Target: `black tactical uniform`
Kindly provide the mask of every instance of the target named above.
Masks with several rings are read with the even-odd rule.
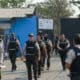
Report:
[[[65,62],[67,64],[65,65],[68,70],[69,68],[70,74],[70,80],[80,80],[80,34],[79,33],[75,35],[74,34],[73,44],[75,45],[71,46],[71,47],[68,52],[67,55]]]
[[[50,53],[52,49],[52,42],[51,42],[49,38],[48,40],[48,34],[45,34],[44,37],[44,42],[46,46],[47,54],[48,58],[47,56],[47,70],[49,70],[50,66],[50,54],[52,53]],[[44,63],[45,63],[45,62],[44,61]]]
[[[42,60],[38,61],[38,77],[42,76],[41,75],[41,68],[45,67],[44,66],[44,58],[45,60],[44,56],[45,56],[42,45],[42,41],[39,41],[38,43],[40,48],[41,54],[41,59]]]
[[[3,63],[3,59],[4,55],[3,57],[4,53],[4,45],[1,35],[0,37],[0,80],[1,80],[2,76],[1,75],[1,70],[4,66]]]
[[[49,39],[45,39],[47,40],[44,40],[46,46],[48,58],[47,59],[47,70],[49,70],[50,66],[50,58],[51,46],[49,44]]]
[[[28,71],[28,80],[32,80],[32,71],[31,67],[33,66],[34,75],[34,79],[37,80],[37,61],[36,48],[35,50],[36,46],[35,48],[35,42],[33,40],[32,42],[28,41],[27,43],[26,41],[26,63]]]
[[[73,49],[75,52],[76,57],[72,63],[71,66],[70,70],[71,76],[71,80],[80,80],[80,49],[76,47],[73,48]]]
[[[60,40],[58,42],[59,47],[64,50],[60,50],[59,48],[59,52],[60,56],[63,69],[64,71],[65,69],[65,62],[66,54],[68,47],[67,49],[67,45],[69,45],[68,40],[66,38],[64,41]]]
[[[45,46],[45,42],[44,44],[42,37],[42,32],[38,32],[37,37],[37,41],[39,45],[41,54],[41,59],[38,63],[38,77],[42,76],[41,75],[41,70],[45,69],[44,68],[45,56],[47,56],[47,51]]]
[[[15,71],[16,69],[16,60],[18,48],[19,47],[17,41],[14,37],[11,37],[8,43],[8,48],[9,56],[12,66],[12,71]]]

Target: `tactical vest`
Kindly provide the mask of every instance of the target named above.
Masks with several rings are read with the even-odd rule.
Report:
[[[46,46],[47,51],[50,51],[51,49],[51,48],[49,44],[49,40],[45,40],[47,41],[44,41]]]
[[[66,40],[62,41],[60,39],[60,45],[59,43],[60,48],[65,49],[68,44]]]
[[[8,46],[8,49],[11,50],[16,50],[17,48],[17,44],[16,39],[10,39]]]
[[[36,51],[35,42],[33,42],[27,41],[26,44],[26,54],[29,55],[33,55],[37,52],[34,51]]]
[[[72,62],[70,70],[72,76],[76,76],[79,75],[80,77],[80,49],[76,47],[73,48],[73,49],[75,52],[76,57],[74,61]]]

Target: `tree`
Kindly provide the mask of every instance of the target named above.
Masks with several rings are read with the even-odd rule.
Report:
[[[80,9],[80,0],[75,0],[77,1],[73,0],[70,2],[72,3]]]
[[[16,8],[22,7],[22,6],[25,1],[26,0],[0,0],[0,7],[3,8],[13,8],[18,7]]]
[[[77,7],[78,7],[79,11],[80,9],[80,0],[71,0],[70,3],[71,3]],[[80,14],[78,14],[79,19],[80,18]]]
[[[80,0],[71,0],[70,2],[74,4],[74,5],[79,4],[80,4]]]
[[[60,32],[60,19],[62,18],[69,17],[72,13],[69,9],[68,7],[69,5],[67,1],[68,0],[48,0],[48,2],[43,4],[38,5],[37,10],[38,16],[44,17],[47,18],[52,18],[54,21],[54,25],[55,31],[59,36]]]
[[[80,10],[80,0],[71,0],[70,2],[74,5],[78,7]]]

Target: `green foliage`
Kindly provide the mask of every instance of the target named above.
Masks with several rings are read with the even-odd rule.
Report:
[[[22,7],[24,1],[25,3],[25,0],[0,0],[0,7],[3,8],[13,8],[18,7],[16,8],[21,7]]]
[[[72,12],[70,11],[68,6],[70,5],[68,4],[67,0],[48,0],[48,1],[45,5],[45,3],[41,5],[38,5],[37,8],[37,13],[39,17],[48,18],[52,18],[54,21],[54,27],[55,29],[53,30],[58,33],[56,34],[60,34],[60,19],[63,18],[68,17],[72,15]],[[57,31],[55,31],[56,30],[57,28]]]

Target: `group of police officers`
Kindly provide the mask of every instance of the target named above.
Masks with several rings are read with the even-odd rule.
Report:
[[[46,58],[47,60],[47,70],[49,70],[50,66],[50,55],[52,48],[52,44],[50,40],[48,39],[48,35],[46,34],[43,41],[42,37],[42,33],[40,31],[37,35],[36,40],[34,40],[34,36],[31,32],[28,36],[28,41],[26,41],[25,45],[23,50],[21,49],[19,41],[17,40],[14,33],[11,33],[10,38],[7,43],[7,50],[9,54],[9,56],[12,66],[11,70],[12,72],[16,71],[17,66],[16,63],[17,53],[19,49],[21,53],[21,60],[25,61],[24,60],[25,57],[26,68],[27,67],[28,76],[28,80],[32,80],[32,70],[34,73],[34,79],[37,80],[37,77],[38,79],[41,75],[41,71],[44,70],[45,60]],[[24,57],[24,52],[26,54]],[[4,53],[0,53],[1,55]],[[1,62],[0,64],[2,64]],[[2,62],[2,59],[1,60]]]
[[[66,67],[70,72],[70,74],[68,75],[70,78],[70,80],[80,80],[80,33],[76,34],[75,34],[73,39],[72,42],[74,44],[70,44],[69,40],[66,38],[64,34],[61,34],[59,40],[57,42],[57,46],[56,44],[58,52],[60,56],[63,70],[65,70]]]
[[[50,40],[48,39],[48,35],[46,34],[44,38],[44,40],[43,42],[41,33],[38,33],[36,39],[36,41],[34,41],[34,39],[33,34],[29,34],[29,38],[25,45],[24,50],[24,52],[28,53],[26,55],[26,65],[28,72],[28,80],[32,80],[32,69],[31,71],[32,68],[30,67],[33,67],[34,75],[34,79],[37,80],[37,76],[39,78],[41,76],[41,72],[44,68],[45,60],[46,57],[47,59],[47,68],[49,71],[50,63],[50,53],[52,49],[52,44]],[[22,60],[23,58],[23,53],[22,55]]]
[[[34,80],[38,80],[36,79],[41,77],[41,74],[44,69],[45,64],[45,60],[47,60],[47,70],[49,70],[50,66],[50,56],[54,46],[51,41],[51,40],[48,39],[48,34],[45,34],[43,39],[42,32],[38,32],[37,37],[36,35],[36,40],[34,40],[34,35],[32,33],[27,36],[29,36],[28,41],[26,41],[23,51],[22,50],[20,46],[20,43],[19,42],[15,37],[14,33],[12,33],[10,38],[7,44],[8,45],[7,48],[9,55],[9,56],[12,66],[11,70],[12,72],[16,70],[17,66],[16,67],[16,62],[17,54],[16,54],[20,48],[21,56],[21,60],[23,60],[23,62],[25,57],[25,61],[25,62],[28,74],[28,80],[32,80],[32,73],[34,73]],[[58,50],[58,52],[60,56],[63,70],[65,70],[65,68],[68,68],[70,71],[70,79],[73,80],[80,80],[80,34],[78,34],[74,37],[73,42],[74,43],[72,48],[71,46],[70,48],[70,43],[68,39],[66,38],[64,34],[61,34],[60,37],[57,42],[56,46]],[[0,49],[2,52],[0,52],[0,64],[3,64],[3,58],[2,58],[4,50],[3,52],[3,50],[1,47],[2,47],[4,46],[0,45]],[[0,39],[0,43],[2,41],[1,37]],[[24,55],[25,52],[25,56]],[[1,70],[1,66],[0,68]]]

